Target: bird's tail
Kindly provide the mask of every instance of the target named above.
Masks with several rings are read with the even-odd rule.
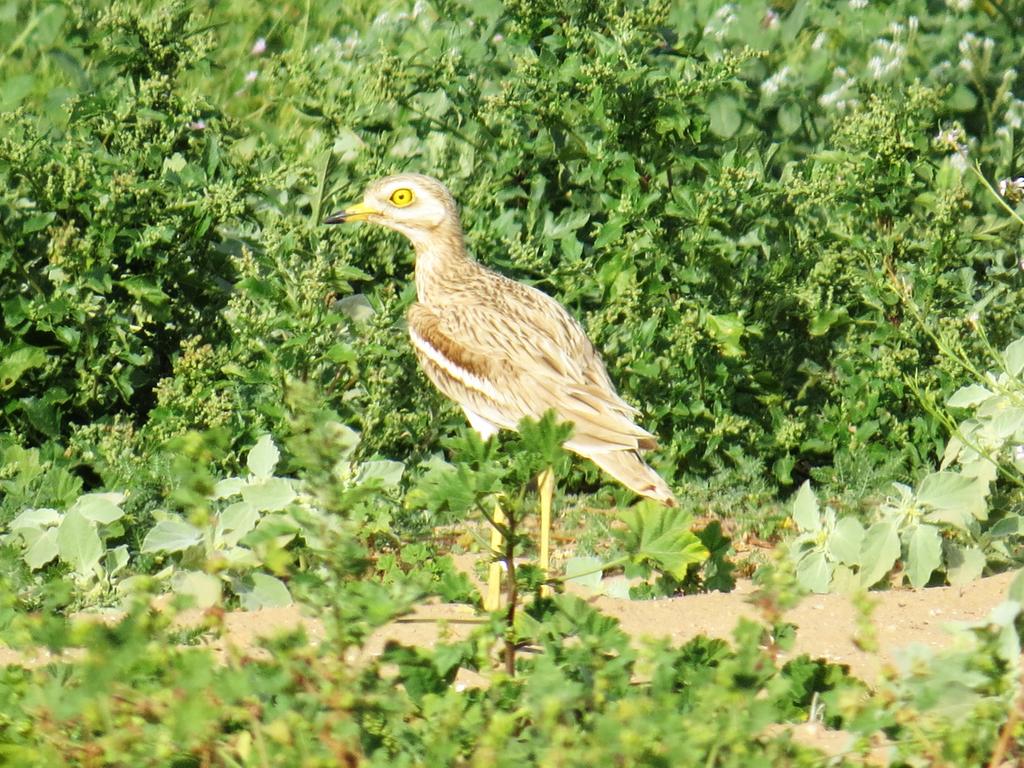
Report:
[[[640,495],[653,499],[669,507],[678,507],[678,502],[665,480],[652,468],[646,464],[638,452],[634,450],[620,450],[618,451],[595,452],[587,455],[587,457],[618,481]]]

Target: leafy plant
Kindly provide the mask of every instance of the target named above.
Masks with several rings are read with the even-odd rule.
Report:
[[[129,563],[129,551],[127,545],[108,546],[108,540],[121,538],[124,534],[122,503],[125,495],[117,493],[91,493],[82,495],[63,513],[51,508],[28,508],[11,521],[1,541],[19,546],[25,563],[33,570],[38,570],[57,560],[70,570],[86,594],[111,587],[115,579]]]
[[[732,565],[728,560],[730,540],[722,535],[720,523],[714,522],[694,533],[692,514],[681,509],[669,509],[643,500],[635,506],[620,513],[619,518],[626,528],[614,531],[622,555],[605,560],[594,556],[579,556],[569,559],[566,565],[566,581],[620,598],[639,599],[670,596],[708,590],[730,591],[733,587]]]
[[[1000,370],[988,371],[981,382],[965,386],[956,391],[946,402],[947,408],[968,409],[973,414],[959,423],[946,447],[942,462],[943,468],[953,464],[959,465],[963,474],[987,482],[995,481],[1001,471],[1020,484],[1024,474],[1024,376],[1024,337],[1011,343],[997,357],[1001,364]]]
[[[897,495],[888,499],[877,508],[876,521],[866,528],[855,516],[837,517],[836,511],[828,506],[822,514],[808,481],[802,486],[793,503],[793,520],[799,532],[790,545],[790,554],[796,562],[798,580],[808,589],[815,592],[842,591],[870,588],[892,572],[899,562],[902,575],[916,588],[927,586],[936,572],[941,572],[951,584],[963,584],[980,576],[986,565],[986,556],[1005,538],[1020,534],[1024,519],[1017,515],[1008,515],[982,532],[979,523],[987,519],[987,485],[962,474],[943,471],[927,475],[916,490],[902,484],[895,484]]]
[[[147,533],[141,548],[141,553],[180,554],[173,580],[176,592],[192,595],[202,608],[221,602],[221,587],[226,583],[239,596],[244,607],[253,608],[282,606],[293,602],[284,582],[260,570],[266,560],[272,561],[272,552],[285,548],[301,530],[284,512],[298,497],[291,480],[272,475],[279,459],[279,452],[269,435],[264,435],[248,453],[247,463],[250,473],[246,478],[232,477],[220,481],[214,486],[213,499],[222,503],[208,525],[198,526],[179,518],[162,519]],[[257,541],[261,546],[245,546]],[[225,506],[224,502],[240,497]]]
[[[953,428],[943,458],[941,470],[924,476],[916,490],[902,483],[894,484],[897,494],[878,506],[875,522],[867,529],[854,517],[839,518],[831,507],[822,514],[808,482],[803,485],[793,501],[793,519],[799,533],[789,547],[802,585],[815,592],[873,587],[900,562],[905,576],[914,588],[927,585],[937,570],[952,584],[963,584],[980,576],[990,558],[1013,563],[1018,557],[1007,547],[1009,541],[1024,534],[1024,515],[1006,511],[989,524],[991,485],[1004,473],[1019,483],[1024,465],[1017,455],[1019,443],[1024,442],[1024,390],[1021,383],[1024,370],[1024,339],[1012,342],[999,357],[1003,369],[985,374],[985,384],[971,384],[960,388],[946,402],[948,408],[971,408],[975,413]],[[959,473],[947,469],[958,464]]]

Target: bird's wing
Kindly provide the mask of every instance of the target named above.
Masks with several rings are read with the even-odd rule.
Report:
[[[598,354],[581,328],[559,304],[539,291],[512,281],[504,282],[488,296],[488,304],[455,301],[437,306],[414,304],[408,313],[410,336],[423,369],[439,389],[454,401],[503,428],[514,429],[523,416],[538,418],[551,407],[565,420],[574,423],[575,431],[567,446],[584,455],[601,451],[657,447],[652,435],[634,424],[632,418],[637,411],[616,394]]]

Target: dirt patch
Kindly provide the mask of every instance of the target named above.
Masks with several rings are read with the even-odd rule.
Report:
[[[949,646],[953,640],[948,628],[951,623],[977,621],[985,618],[995,606],[1004,601],[1014,572],[978,580],[963,587],[949,587],[872,593],[870,599],[876,604],[871,617],[879,649],[874,654],[863,651],[856,645],[858,613],[848,597],[836,594],[808,596],[784,616],[798,628],[794,652],[849,666],[852,674],[873,685],[884,669],[896,666],[900,651],[914,645],[937,649]],[[677,646],[701,634],[728,640],[740,617],[758,619],[758,612],[748,599],[755,589],[750,582],[740,582],[734,592],[697,595],[651,601],[630,601],[601,596],[590,600],[603,614],[616,618],[627,633],[638,639],[648,638],[667,639]],[[409,645],[432,645],[441,638],[463,638],[472,630],[474,613],[468,606],[438,604],[421,606],[412,614],[375,632],[365,650],[368,654],[379,653],[387,642],[393,640]]]
[[[853,639],[858,636],[857,612],[846,595],[809,595],[784,616],[798,627],[794,652],[849,666],[854,675],[873,685],[884,669],[896,666],[899,652],[915,644],[937,649],[951,645],[949,623],[981,620],[1004,599],[1014,572],[975,581],[965,586],[872,593],[871,599],[875,604],[872,619],[879,650],[871,654],[858,648]],[[698,595],[652,601],[628,601],[603,596],[590,599],[601,612],[618,620],[625,631],[636,639],[660,638],[678,645],[700,634],[728,639],[740,617],[759,618],[749,598],[754,589],[750,582],[741,582],[733,592]],[[470,606],[453,604],[425,604],[374,633],[362,651],[364,659],[379,654],[389,640],[415,646],[431,646],[440,641],[464,638],[482,621]],[[259,656],[259,638],[302,625],[315,643],[324,637],[324,626],[318,619],[302,615],[298,607],[226,613],[221,637],[208,644],[219,652],[226,652],[229,646],[242,653]],[[35,666],[56,660],[43,649],[30,657],[0,647],[0,664],[23,664]],[[187,626],[200,623],[199,612],[185,612],[179,619]]]
[[[844,595],[809,595],[784,616],[798,627],[793,655],[805,654],[848,666],[854,675],[874,686],[886,670],[897,668],[900,653],[914,644],[937,650],[952,645],[951,623],[981,621],[1004,599],[1014,572],[975,581],[967,586],[872,593],[873,608],[871,622],[879,650],[870,654],[857,646],[859,612]],[[628,601],[603,596],[588,599],[604,614],[616,618],[627,633],[641,642],[644,638],[665,639],[677,645],[702,634],[729,640],[740,617],[759,618],[749,598],[755,589],[750,582],[740,582],[734,591],[651,601]],[[379,655],[389,641],[423,647],[468,636],[484,619],[469,605],[428,603],[375,632],[361,650],[353,653],[353,664]],[[261,638],[302,626],[313,643],[321,641],[326,632],[320,619],[303,615],[297,607],[225,613],[220,636],[202,642],[220,656],[235,654],[259,659],[268,653],[260,645]],[[833,756],[845,754],[853,740],[849,734],[824,728],[821,724],[812,722],[788,727],[795,739]],[[29,656],[0,647],[0,665],[36,666],[82,657],[83,650],[70,650],[58,658],[43,649]],[[487,677],[461,669],[454,685],[460,688],[488,685]],[[196,610],[178,615],[182,626],[201,626],[210,619]],[[883,744],[868,757],[867,765],[889,765]],[[458,557],[459,565],[471,573],[472,557]],[[91,620],[116,620],[116,614],[92,615]]]

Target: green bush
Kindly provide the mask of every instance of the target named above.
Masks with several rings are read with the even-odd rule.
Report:
[[[15,19],[34,27],[6,66],[12,78],[0,148],[5,227],[0,244],[6,429],[27,447],[120,414],[138,427],[141,446],[193,428],[229,423],[248,438],[285,421],[277,407],[288,375],[315,381],[325,402],[363,428],[365,451],[420,458],[462,417],[424,384],[400,331],[412,251],[393,235],[378,231],[328,231],[317,224],[329,207],[356,197],[370,178],[405,167],[443,177],[462,204],[471,247],[482,260],[553,293],[585,321],[621,387],[662,439],[661,469],[678,477],[753,459],[784,485],[807,476],[844,482],[830,467],[852,455],[861,473],[901,474],[931,462],[945,440],[935,422],[923,416],[907,377],[948,394],[960,383],[921,325],[973,344],[969,317],[982,311],[999,344],[1020,332],[1019,237],[994,195],[967,170],[958,147],[992,180],[1014,175],[1022,107],[1014,77],[1015,28],[981,12],[956,15],[907,4],[903,14],[846,4],[825,15],[799,3],[782,16],[750,6],[675,8],[666,3],[564,1],[543,8],[532,3],[417,5],[412,11],[323,3],[296,20],[288,9],[244,17],[231,5],[208,13],[179,5],[20,8]],[[369,295],[376,315],[340,347],[327,342],[340,321],[316,308],[350,279]],[[227,308],[233,292],[265,304],[256,324]],[[248,53],[258,29],[268,37],[266,54]],[[189,365],[198,353],[222,365]]]
[[[555,462],[561,491],[585,497],[561,510],[583,516],[602,481],[592,467],[562,458],[551,421],[521,437],[482,444],[417,370],[401,318],[414,295],[409,244],[380,228],[324,228],[322,218],[382,174],[411,169],[441,177],[460,201],[470,246],[482,261],[557,296],[585,323],[621,389],[664,445],[652,460],[682,491],[679,513],[640,504],[588,533],[616,544],[570,560],[573,578],[602,588],[652,596],[733,585],[730,541],[742,542],[785,489],[812,479],[825,504],[802,493],[794,558],[759,573],[782,589],[871,586],[900,562],[913,585],[1020,562],[1019,386],[969,365],[1004,347],[1003,373],[1017,376],[1024,293],[1019,9],[1007,2],[671,3],[666,0],[427,0],[324,0],[318,3],[36,1],[0,5],[0,636],[17,651],[84,649],[37,668],[0,671],[0,761],[16,764],[594,764],[821,765],[827,758],[791,737],[793,724],[815,720],[853,737],[838,762],[855,762],[882,742],[896,764],[984,765],[1002,743],[1020,752],[1020,722],[1006,717],[1018,690],[1022,583],[985,623],[962,630],[958,646],[869,688],[838,667],[801,657],[778,663],[795,630],[776,621],[740,624],[732,645],[699,637],[683,646],[631,644],[616,624],[573,596],[542,598],[537,567],[515,568],[520,610],[484,617],[470,640],[429,649],[389,646],[379,659],[365,659],[368,635],[427,597],[474,602],[469,580],[416,534],[484,510],[500,495],[513,514],[533,513],[529,477]],[[295,635],[268,643],[269,655],[244,659],[190,646],[220,631],[221,607],[300,604],[325,621],[320,646]],[[209,605],[200,628],[184,631],[147,599],[167,583]],[[70,609],[112,603],[130,592],[126,616],[109,624],[68,619]],[[955,429],[945,405],[971,408],[944,458],[961,473],[934,466]],[[718,513],[739,520],[693,532],[690,521]],[[836,516],[845,503],[877,511],[877,521]],[[461,690],[457,672],[485,673],[488,685]],[[521,529],[501,555],[512,562],[527,540]],[[762,589],[758,603],[773,615],[783,597]],[[864,503],[895,479],[898,499]],[[597,503],[628,499],[618,488]]]
[[[178,5],[143,14],[117,4],[107,12],[78,7],[68,15],[48,50],[69,72],[60,116],[34,110],[31,100],[6,120],[0,139],[1,214],[5,222],[0,238],[0,296],[5,320],[0,335],[3,357],[0,384],[6,396],[5,427],[32,443],[67,436],[71,427],[122,412],[138,420],[153,406],[155,383],[167,373],[182,341],[196,334],[218,343],[226,339],[222,314],[234,277],[227,254],[219,248],[225,226],[240,227],[252,217],[249,197],[263,184],[249,160],[251,141],[243,141],[235,125],[198,93],[179,85],[189,69],[206,66],[216,41]],[[19,81],[27,91],[46,89],[47,78],[26,73]]]

